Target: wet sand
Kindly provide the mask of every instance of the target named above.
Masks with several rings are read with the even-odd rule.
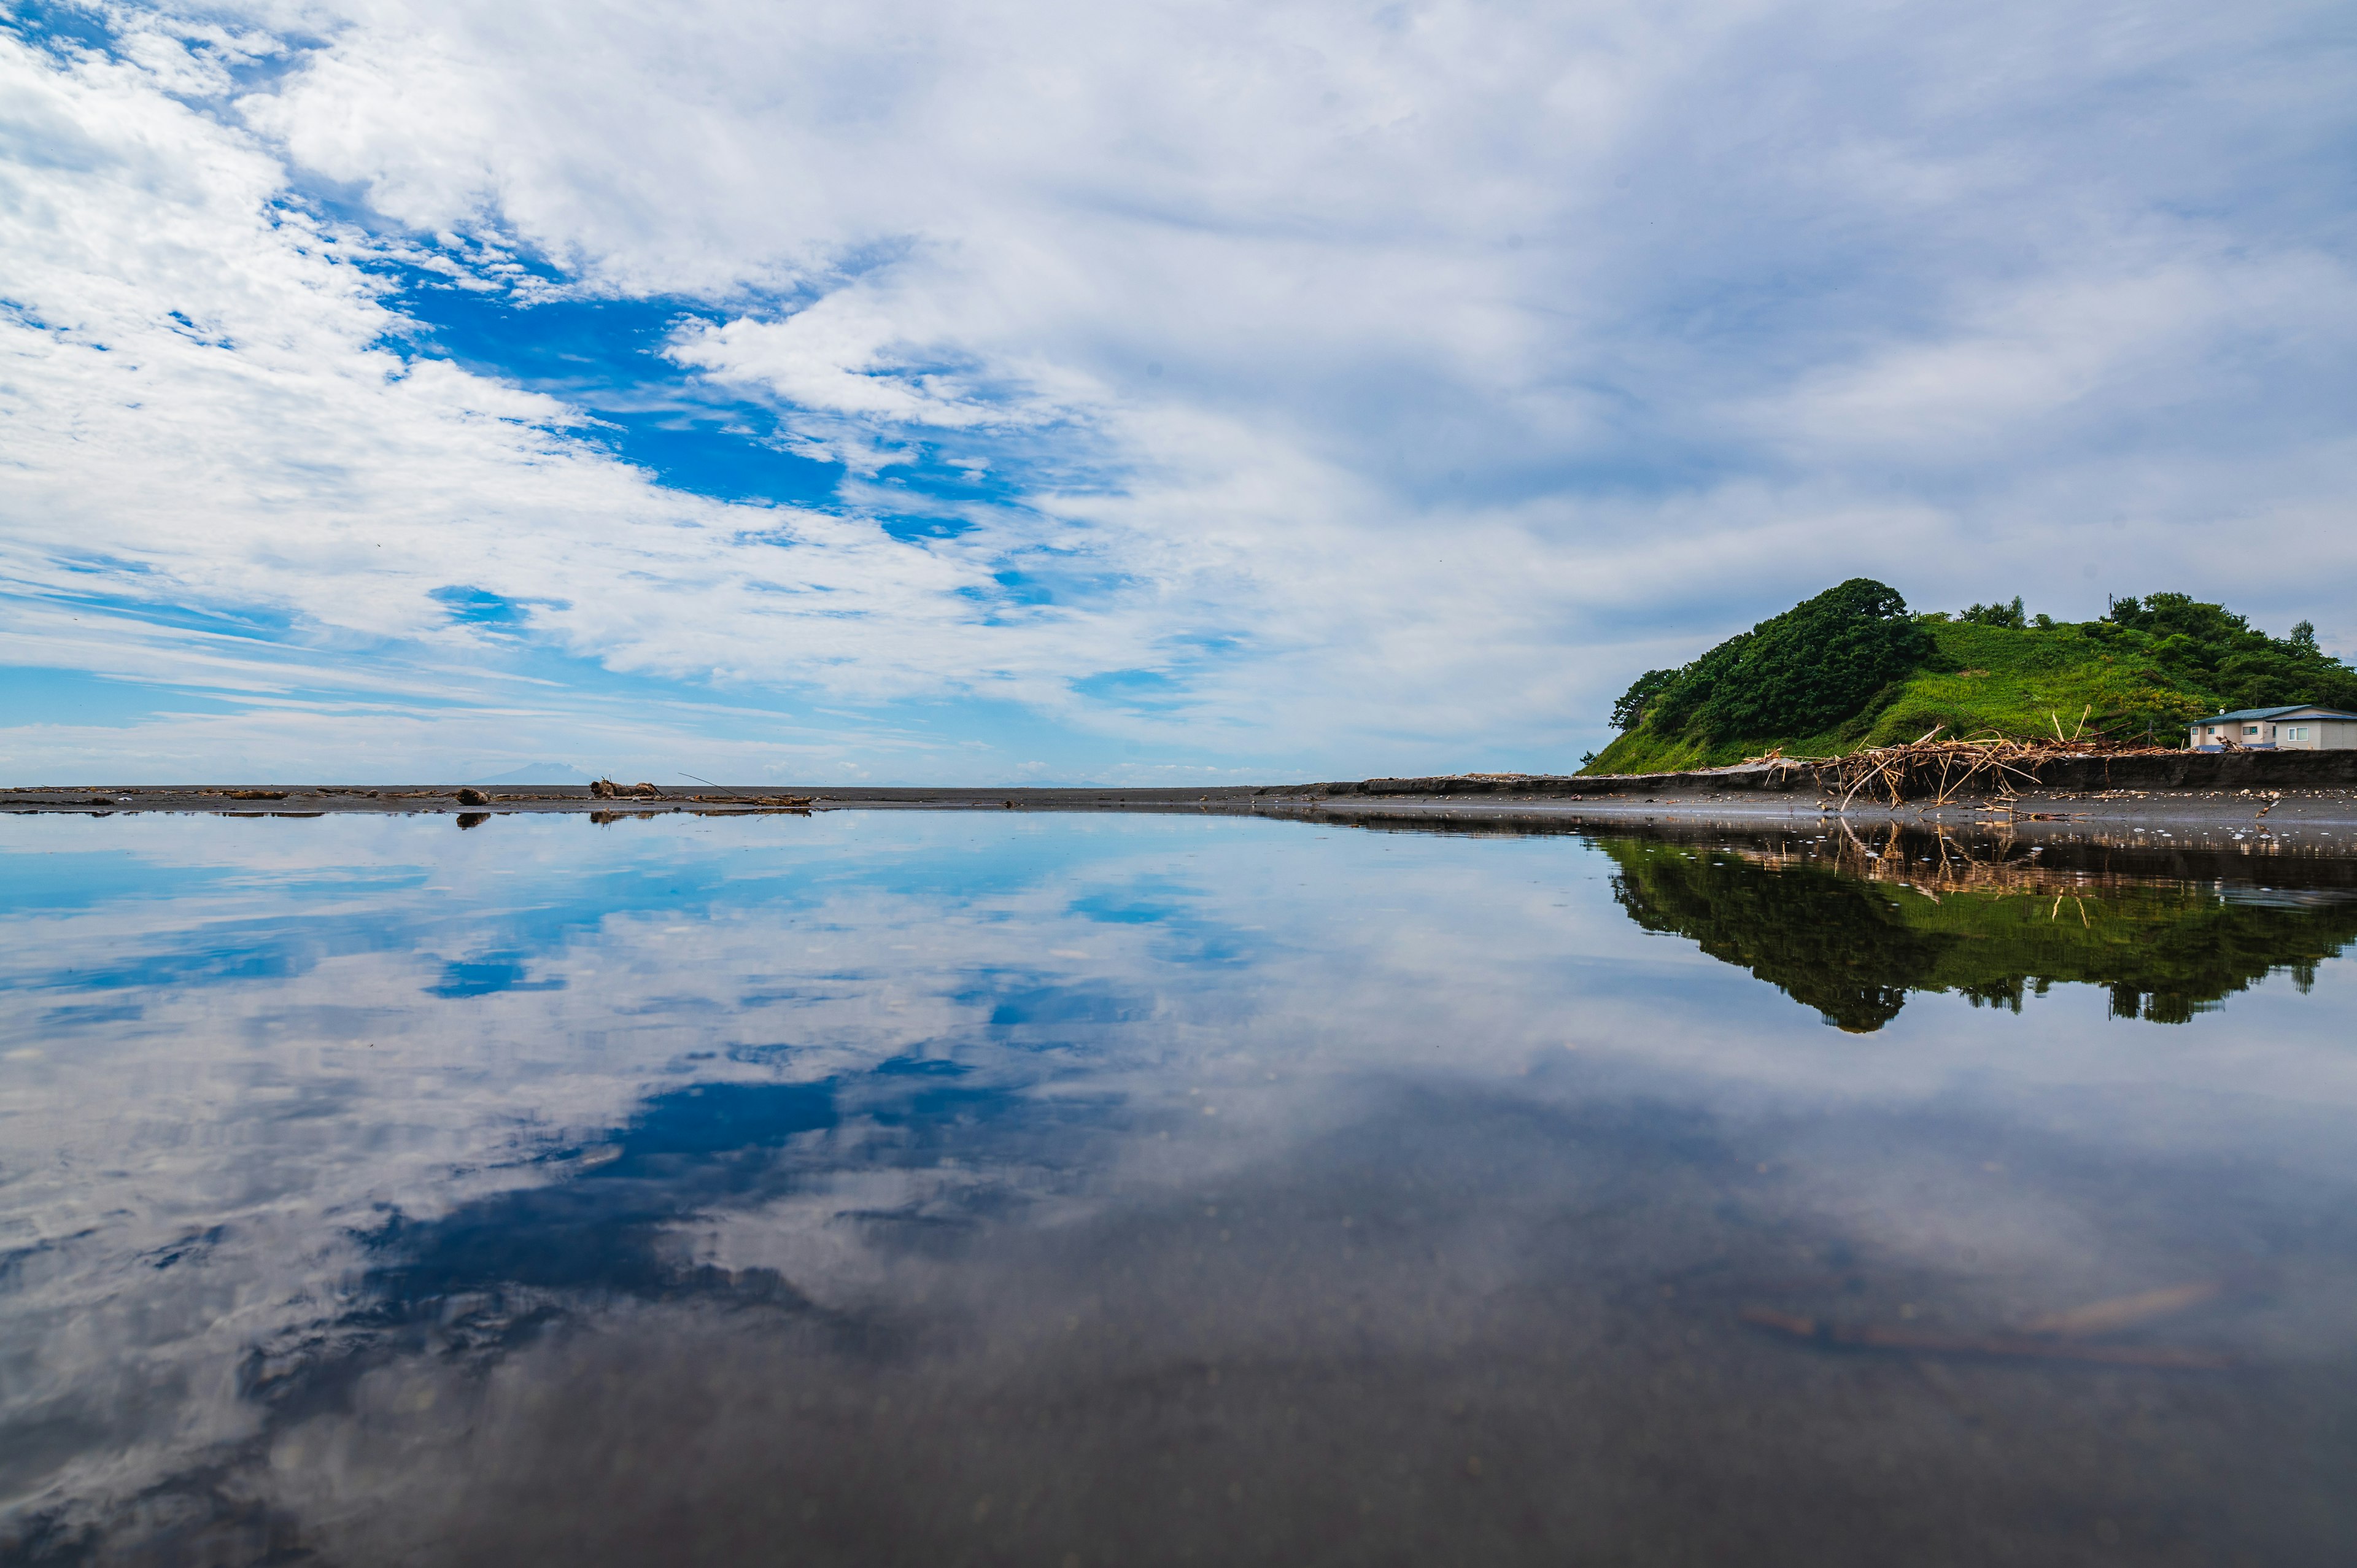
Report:
[[[1405,799],[1374,801],[1308,800],[1263,801],[1259,811],[1366,825],[1521,824],[1538,831],[1662,829],[1793,830],[1839,822],[1861,831],[1896,826],[1958,833],[1992,834],[2024,841],[2087,840],[2168,848],[2174,840],[2210,846],[2258,843],[2307,846],[2346,854],[2357,848],[2357,790],[2333,789],[2273,792],[2125,790],[2094,792],[2038,791],[2000,801],[1873,803],[1805,795],[1713,794],[1551,800]]]
[[[1483,794],[1437,793],[1454,779],[1169,789],[971,789],[811,786],[705,788],[604,800],[579,786],[479,790],[451,785],[332,786],[79,786],[0,790],[0,813],[188,812],[257,818],[306,818],[351,813],[455,815],[465,828],[513,813],[582,814],[607,824],[673,813],[730,815],[842,811],[993,811],[1255,815],[1362,826],[1433,827],[1489,825],[1501,832],[1669,829],[1792,830],[1839,821],[1859,830],[1893,825],[1955,832],[1994,833],[2028,842],[2060,840],[2258,852],[2301,848],[2347,853],[2357,846],[2357,788],[2035,789],[2007,799],[1978,797],[1947,803],[1842,801],[1809,789],[1697,789],[1694,779],[1649,779],[1618,793],[1563,793],[1564,787],[1608,781],[1536,779],[1491,782]]]
[[[0,789],[0,812],[186,812],[271,817],[316,816],[335,813],[584,813],[621,816],[676,812],[723,814],[853,809],[1091,811],[1245,810],[1274,792],[1265,787],[1234,786],[1213,789],[1010,788],[880,788],[798,785],[658,788],[654,792],[596,798],[587,786],[491,788],[440,784],[334,785],[226,785],[67,786]]]

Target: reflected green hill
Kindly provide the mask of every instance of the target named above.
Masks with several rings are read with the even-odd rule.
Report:
[[[2020,1007],[2025,995],[2072,983],[2106,987],[2113,1016],[2180,1024],[2280,969],[2305,991],[2319,962],[2357,940],[2357,900],[2326,895],[2266,895],[2179,882],[2083,878],[1971,862],[1895,875],[1860,850],[1813,856],[1772,855],[1623,839],[1600,844],[1616,860],[1615,897],[1643,929],[1692,939],[1708,954],[1774,984],[1847,1032],[1874,1032],[1898,1015],[1911,991],[1955,993],[1978,1004]]]

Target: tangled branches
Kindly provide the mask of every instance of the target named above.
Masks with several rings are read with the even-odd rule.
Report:
[[[1947,805],[1957,794],[1990,792],[2007,799],[2017,794],[2020,786],[2038,783],[2038,765],[2064,758],[2164,754],[2169,748],[2115,741],[2086,732],[2084,714],[2076,733],[2066,736],[2053,714],[2054,739],[2024,740],[1996,736],[1940,738],[1941,725],[1911,743],[1863,749],[1846,756],[1813,760],[1820,782],[1828,792],[1838,792],[1844,808],[1863,790],[1888,794],[1891,805],[1928,794],[1931,805]]]

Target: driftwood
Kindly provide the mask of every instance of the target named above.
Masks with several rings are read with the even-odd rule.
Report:
[[[2119,1332],[2205,1304],[2224,1294],[2228,1281],[2210,1278],[2100,1301],[2075,1308],[2035,1317],[2021,1325],[2022,1333],[2058,1337],[2087,1337]]]
[[[1932,805],[1945,805],[1967,788],[1987,789],[2007,800],[2038,781],[2039,765],[2066,758],[2173,755],[2171,748],[2115,740],[2087,732],[2084,714],[2076,731],[2065,736],[2056,714],[2050,714],[2055,738],[2021,739],[1993,735],[1941,738],[1942,725],[1909,744],[1867,748],[1837,757],[1791,759],[1814,768],[1822,789],[1839,793],[1843,808],[1862,792],[1887,794],[1891,806],[1929,794]]]
[[[1846,877],[1873,884],[1901,886],[1935,902],[1955,893],[2036,898],[2053,920],[2068,908],[2085,924],[2090,906],[2101,912],[2103,897],[2153,885],[2147,877],[2115,869],[2046,865],[2034,847],[2027,852],[2009,834],[2010,823],[2046,814],[2015,811],[1971,825],[1970,837],[1961,837],[1940,825],[1927,834],[1890,819],[1860,831],[1848,817],[1830,816],[1822,840],[1794,839],[1776,843],[1725,845],[1721,852],[1771,871],[1830,866]],[[1982,837],[1994,827],[1997,836]]]
[[[2064,759],[2179,755],[2174,749],[2145,742],[2122,742],[2089,727],[2090,706],[2072,731],[2065,734],[2057,713],[2049,712],[2053,738],[2006,736],[1989,731],[1967,736],[1942,736],[1946,725],[1936,725],[1914,741],[1837,755],[1786,757],[1780,747],[1744,759],[1744,766],[1764,765],[1813,771],[1822,790],[1838,795],[1843,808],[1863,792],[1886,796],[1892,806],[1928,795],[1932,805],[1948,805],[1957,795],[1977,786],[2010,801],[2023,786],[2036,786],[2040,764]]]
[[[683,798],[696,804],[738,808],[745,811],[766,811],[806,813],[813,802],[814,797],[788,795],[693,794]],[[672,799],[651,782],[625,786],[601,777],[589,786],[591,798],[602,800],[623,800],[651,799]],[[604,822],[619,820],[614,812],[593,812],[593,821]]]
[[[2217,1370],[2236,1365],[2226,1354],[2201,1348],[2093,1343],[2211,1303],[2230,1293],[2252,1290],[2259,1282],[2248,1273],[2193,1281],[2106,1299],[2030,1318],[2011,1330],[1982,1335],[1963,1335],[1904,1326],[1849,1325],[1753,1305],[1738,1314],[1746,1324],[1827,1348],[1890,1351],[1913,1354],[2078,1361],[2104,1365],[2169,1369]]]
[[[1738,1315],[1743,1323],[1825,1348],[1981,1358],[2061,1360],[2123,1367],[2188,1370],[2224,1370],[2236,1364],[2227,1355],[2198,1348],[2100,1344],[2052,1334],[2005,1333],[1974,1336],[1878,1325],[1851,1325],[1760,1307],[1747,1307]]]

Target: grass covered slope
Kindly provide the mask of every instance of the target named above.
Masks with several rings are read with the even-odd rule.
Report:
[[[2215,710],[2212,695],[2169,671],[2146,646],[2097,635],[2077,625],[2018,628],[1948,621],[1930,626],[1938,657],[1909,679],[1869,725],[1861,744],[1880,745],[1914,739],[1938,724],[1959,736],[1987,732],[2016,737],[2074,733],[2083,714],[2120,736],[2131,726],[2138,739],[2147,728],[2157,742],[2177,743],[2190,721]]]
[[[1727,766],[1775,748],[1789,756],[1822,756],[1917,739],[1938,725],[1952,737],[1993,735],[2019,738],[2074,734],[2083,719],[2112,736],[2179,746],[2190,720],[2220,709],[2309,702],[2357,706],[2357,673],[2319,651],[2305,624],[2283,640],[2252,630],[2243,618],[2176,594],[2116,601],[2110,617],[2086,623],[2032,622],[2013,607],[1975,607],[1964,617],[1909,616],[1896,593],[1861,578],[1715,648],[1684,670],[1648,671],[1625,693],[1613,717],[1624,732],[1581,769],[1587,773],[1633,773]],[[1849,672],[1846,703],[1786,704],[1781,726],[1759,722],[1772,706],[1725,690],[1754,680],[1763,662],[1806,667],[1817,659],[1809,633],[1841,618],[1871,620],[1872,628],[1845,628],[1834,659]],[[1871,690],[1859,693],[1854,650],[1863,635],[1905,660]]]

